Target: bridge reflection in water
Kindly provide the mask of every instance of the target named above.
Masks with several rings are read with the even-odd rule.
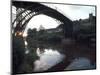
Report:
[[[35,48],[32,49],[35,49],[35,53],[32,54],[34,54],[39,57],[36,59],[35,60],[31,66],[33,66],[33,68],[32,72],[52,72],[58,71],[77,70],[82,70],[91,69],[95,69],[96,67],[95,54],[95,50],[93,48],[77,44],[70,47],[71,46],[62,47],[62,45],[59,45],[55,44],[57,45],[43,44],[39,44],[39,47]],[[29,49],[28,51],[29,53],[25,54],[28,55],[30,52],[30,51]]]

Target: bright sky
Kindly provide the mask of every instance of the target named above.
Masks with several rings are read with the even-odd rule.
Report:
[[[56,4],[51,4],[41,3],[43,4],[50,7],[54,9],[56,9],[67,17],[72,20],[77,20],[81,19],[79,18],[84,19],[89,17],[89,13],[93,13],[94,16],[95,14],[95,7],[93,6],[86,6],[74,5],[70,5]],[[26,29],[25,32],[26,32],[28,28],[37,28],[37,30],[40,26],[41,25],[45,28],[47,29],[52,28],[54,28],[58,26],[60,24],[57,22],[52,18],[48,16],[41,14],[39,15],[38,15],[32,18],[28,24]],[[16,11],[12,10],[13,13],[16,13],[14,12]]]
[[[76,20],[82,18],[82,19],[88,18],[89,15],[89,13],[93,13],[93,15],[95,15],[95,7],[94,6],[83,6],[83,5],[80,6],[80,5],[65,5],[65,4],[44,4],[44,5],[46,5],[52,8],[56,9],[67,17],[70,18],[71,20]],[[42,3],[43,4],[43,3]]]
[[[27,26],[28,28],[32,27],[30,28],[35,28],[39,29],[40,25],[42,25],[45,29],[54,28],[58,26],[59,24],[56,20],[48,16],[41,14],[40,15],[34,16],[30,21]]]

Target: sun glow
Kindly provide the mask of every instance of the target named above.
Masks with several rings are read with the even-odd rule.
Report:
[[[24,34],[22,32],[18,31],[15,33],[15,36],[22,36]]]

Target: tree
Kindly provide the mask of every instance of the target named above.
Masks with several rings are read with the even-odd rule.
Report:
[[[31,48],[29,47],[34,47],[37,41],[37,29],[35,28],[31,29],[28,29],[28,35],[26,39],[28,43],[28,47]]]
[[[46,29],[41,25],[40,24],[39,31],[44,30]]]
[[[31,37],[32,38],[36,37],[37,33],[37,29],[35,28],[33,29],[28,29],[28,37]]]

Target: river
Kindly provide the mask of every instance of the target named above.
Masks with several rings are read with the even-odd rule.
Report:
[[[62,47],[62,45],[60,44],[38,44],[37,47],[29,48],[26,47],[25,56],[28,57],[26,56],[33,55],[31,56],[32,58],[32,59],[28,61],[34,60],[31,62],[33,62],[32,64],[27,63],[23,66],[26,66],[28,64],[31,66],[31,70],[30,68],[29,70],[30,67],[26,67],[28,68],[29,71],[28,72],[36,73],[41,72],[50,72],[61,71],[76,70],[80,70],[95,69],[96,67],[96,55],[95,48],[91,48],[91,47],[85,45],[77,44],[69,46]]]

